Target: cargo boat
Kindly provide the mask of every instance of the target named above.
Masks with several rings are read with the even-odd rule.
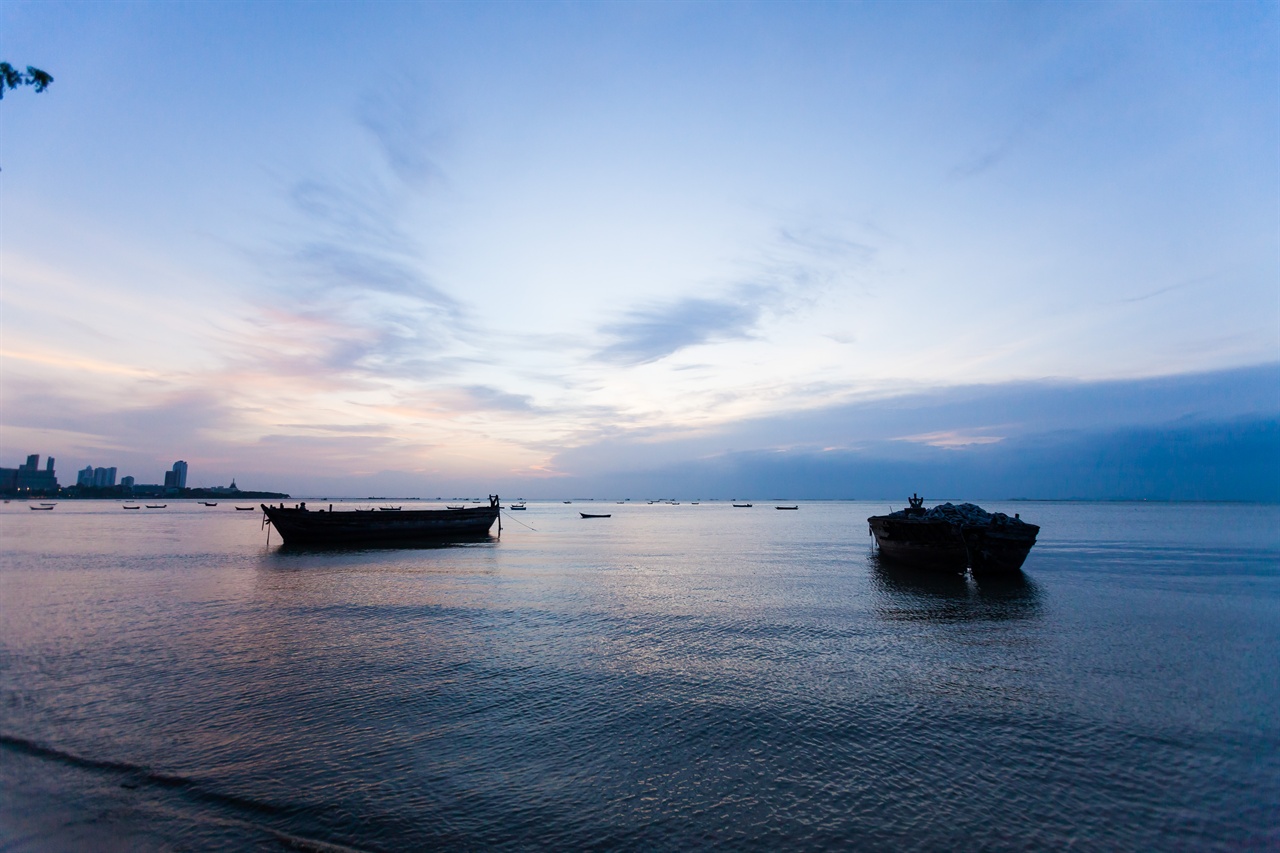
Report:
[[[882,516],[873,516],[867,519],[882,558],[889,561],[934,570],[996,574],[1019,572],[1036,540],[1040,527],[1021,520],[1017,513],[1012,518],[1003,513],[988,513],[974,504],[942,504],[925,511],[923,498],[913,494],[908,508]]]
[[[270,523],[280,534],[286,545],[322,546],[373,545],[415,542],[458,541],[485,537],[500,513],[500,503],[498,495],[491,495],[487,506],[455,509],[407,510],[386,513],[380,512],[338,511],[310,510],[304,502],[295,507],[260,505],[265,515],[264,523]]]

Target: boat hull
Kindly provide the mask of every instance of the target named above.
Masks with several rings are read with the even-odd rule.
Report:
[[[278,531],[286,545],[323,546],[402,544],[421,542],[434,543],[471,540],[486,537],[499,513],[500,507],[495,497],[490,505],[456,510],[422,510],[391,512],[336,512],[314,511],[303,508],[284,508],[261,505],[266,518]]]
[[[976,574],[1009,574],[1019,572],[1036,540],[1039,529],[1037,525],[1023,524],[1016,528],[994,526],[963,528],[961,534],[965,542],[971,569]]]
[[[934,522],[915,519],[900,519],[879,516],[869,518],[868,522],[882,558],[893,562],[931,570],[961,572],[968,568],[968,557],[963,540],[955,526],[945,522]]]
[[[970,569],[975,573],[1004,574],[1019,572],[1036,540],[1039,527],[1031,524],[1010,525],[957,525],[945,521],[877,516],[867,519],[882,558],[892,562],[930,570],[960,572]]]

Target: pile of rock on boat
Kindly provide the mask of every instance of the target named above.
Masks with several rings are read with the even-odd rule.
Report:
[[[933,570],[996,574],[1019,572],[1035,541],[1040,527],[1023,521],[1016,513],[1012,518],[1003,513],[990,513],[971,503],[956,505],[946,503],[927,510],[923,508],[924,499],[913,494],[908,508],[886,515],[869,517],[868,522],[883,559]]]

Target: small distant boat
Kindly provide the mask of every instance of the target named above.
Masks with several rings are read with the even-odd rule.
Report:
[[[146,508],[151,509],[158,509],[167,508],[167,503],[162,505],[146,505]]]
[[[36,511],[50,511],[56,508],[52,505],[29,505],[29,509]]]
[[[753,506],[750,502],[745,504],[733,504],[732,506],[736,508],[749,508]]]
[[[699,501],[695,501],[690,505],[699,505],[700,503]]]
[[[203,506],[210,507],[215,507],[218,505],[217,502],[201,502]]]
[[[137,510],[141,509],[141,505],[124,505],[122,508],[125,510]]]
[[[50,507],[55,506],[57,502],[40,502],[39,506]]]
[[[798,510],[798,505],[791,506],[776,506],[775,509],[780,510]]]
[[[580,514],[583,519],[596,518],[610,518],[612,514],[591,514],[580,512]]]
[[[447,510],[462,510],[466,508],[464,505],[447,505]]]
[[[571,504],[572,502],[573,501],[566,500],[562,502],[565,504]]]
[[[513,510],[526,510],[526,505],[522,502],[514,503],[509,505],[508,509]]]
[[[235,506],[235,510],[240,511],[252,511],[256,510],[256,507],[250,506],[247,507]]]
[[[400,506],[383,506],[378,509],[384,511],[401,511],[402,507]]]

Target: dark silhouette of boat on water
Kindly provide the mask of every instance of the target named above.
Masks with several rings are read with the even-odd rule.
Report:
[[[612,514],[589,514],[584,512],[580,512],[580,516],[584,519],[597,518],[610,518]]]
[[[235,510],[240,511],[252,511],[256,510],[256,507],[250,506],[247,507],[235,506]]]
[[[775,510],[798,510],[798,505],[793,505],[791,506],[775,506]]]
[[[260,505],[265,515],[264,523],[270,523],[280,534],[286,545],[318,546],[371,545],[418,542],[460,541],[485,537],[499,515],[500,503],[497,495],[491,495],[487,506],[456,509],[405,510],[388,513],[377,512],[343,511],[308,510],[304,502],[293,508]]]
[[[160,509],[167,508],[167,504],[160,505],[144,505],[149,509]]]
[[[735,508],[750,508],[754,505],[750,503],[742,504],[735,504],[737,503],[731,505]]]
[[[868,522],[882,558],[889,561],[934,570],[998,574],[1019,572],[1035,541],[1040,527],[1022,521],[1017,513],[1011,518],[1003,513],[988,513],[974,504],[942,504],[925,511],[923,498],[913,494],[908,508],[886,515],[869,517]]]
[[[54,505],[29,505],[29,509],[36,511],[50,511],[54,509]]]

